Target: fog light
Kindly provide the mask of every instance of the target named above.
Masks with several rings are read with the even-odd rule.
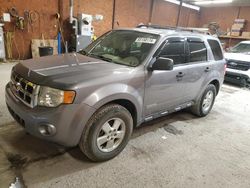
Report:
[[[39,126],[39,131],[41,135],[46,136],[53,136],[56,132],[56,127],[54,125],[48,124],[44,124]]]

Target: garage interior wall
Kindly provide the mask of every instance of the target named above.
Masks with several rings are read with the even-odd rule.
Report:
[[[55,38],[57,34],[57,30],[55,27],[57,21],[54,16],[57,11],[58,13],[58,4],[56,0],[43,0],[37,1],[27,0],[23,1],[13,0],[0,0],[0,15],[6,12],[14,6],[18,11],[19,16],[24,16],[24,11],[28,10],[29,11],[35,11],[39,13],[39,18],[34,22],[32,27],[29,32],[25,29],[24,31],[18,30],[15,28],[15,24],[11,23],[6,23],[4,27],[4,31],[14,32],[14,42],[12,48],[13,57],[16,59],[25,59],[31,57],[31,52],[30,48],[31,43],[31,39],[40,38],[43,32],[45,38]]]
[[[140,23],[148,24],[149,23],[165,26],[176,26],[178,11],[178,6],[163,0],[110,0],[74,0],[74,10],[75,16],[79,13],[93,14],[101,14],[104,16],[104,20],[99,22],[94,22],[95,34],[98,36],[112,29],[114,1],[115,1],[114,28],[125,27],[134,27]],[[0,15],[5,12],[8,12],[8,9],[15,7],[18,11],[20,16],[24,16],[24,10],[33,11],[39,13],[39,18],[32,24],[29,33],[26,28],[24,31],[16,30],[13,23],[7,23],[4,28],[5,31],[10,31],[14,32],[13,57],[16,59],[26,59],[31,57],[31,39],[41,39],[43,34],[46,39],[56,39],[58,29],[58,25],[55,15],[58,11],[61,15],[61,22],[63,26],[65,39],[68,40],[72,31],[71,26],[68,22],[69,14],[69,0],[38,0],[34,1],[30,0],[25,1],[9,0],[0,0]],[[183,7],[180,16],[179,26],[188,27],[197,27],[210,22],[211,21],[217,21],[224,30],[232,25],[234,19],[239,15],[239,17],[248,19],[250,22],[250,7],[231,7],[209,8],[202,8],[200,12]]]
[[[245,29],[246,31],[250,31],[250,6],[242,7],[231,7],[227,6],[229,7],[220,7],[206,8],[202,8],[200,12],[200,25],[198,26],[202,27],[205,23],[206,24],[210,22],[217,22],[220,26],[220,27],[223,31],[227,31],[228,28],[232,28],[231,27],[235,19],[238,18],[246,19],[247,21]]]
[[[177,18],[179,6],[175,5],[176,4],[169,3],[165,1],[160,0],[156,0],[155,5],[153,10],[152,21],[153,24],[161,25],[176,26],[177,22]],[[200,12],[183,7],[182,6],[179,22],[179,26],[188,27],[198,27],[199,24],[198,20],[199,22]]]

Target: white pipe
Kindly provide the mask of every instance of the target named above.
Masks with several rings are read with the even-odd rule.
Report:
[[[78,35],[78,20],[76,18],[72,18],[72,23],[74,23],[73,29],[75,30],[75,35]]]
[[[73,0],[70,0],[70,22],[72,25],[73,21],[73,2],[74,4]]]
[[[74,0],[70,0],[70,21],[69,19],[70,24],[73,24],[74,23],[73,28],[75,31],[76,36],[78,33],[78,20],[72,16],[74,16]]]

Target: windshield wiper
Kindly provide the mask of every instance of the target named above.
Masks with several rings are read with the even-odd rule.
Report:
[[[84,55],[88,56],[89,54],[86,50],[82,50],[77,53],[79,53],[83,55]]]
[[[89,55],[102,60],[110,62],[112,62],[114,61],[110,58],[108,58],[102,55],[99,55],[91,53]]]

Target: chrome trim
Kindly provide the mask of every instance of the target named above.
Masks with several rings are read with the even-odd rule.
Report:
[[[23,78],[19,75],[13,71],[11,74],[11,79],[10,88],[15,97],[18,99],[27,106],[33,108],[37,105],[38,100],[38,96],[40,88],[40,86],[33,83]],[[20,91],[23,93],[23,97],[18,94],[19,90]],[[32,88],[32,92],[30,92],[28,91],[28,87]],[[27,100],[27,97],[31,98],[30,99],[30,104]]]
[[[183,108],[180,106],[179,106],[175,108],[175,111],[179,111]]]
[[[148,116],[150,117],[146,117],[145,120],[145,121],[149,121],[153,119],[153,116]]]
[[[163,111],[165,112],[161,112],[161,115],[165,115],[169,113],[168,111]]]

